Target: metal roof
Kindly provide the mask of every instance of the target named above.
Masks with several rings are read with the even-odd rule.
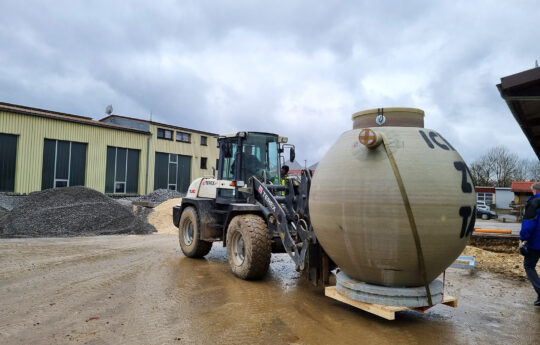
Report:
[[[501,78],[501,83],[496,85],[501,95],[506,102],[513,115],[520,126],[531,145],[538,158],[540,159],[540,67],[536,67],[516,74]]]
[[[57,120],[82,124],[112,129],[139,133],[147,135],[149,132],[113,124],[96,121],[89,117],[82,116],[64,113],[48,110],[30,107],[8,103],[0,102],[0,111],[31,116],[35,116]]]
[[[99,120],[100,121],[104,121],[108,119],[115,118],[120,118],[129,120],[142,122],[147,123],[161,127],[172,128],[178,130],[192,132],[201,134],[205,134],[209,136],[217,137],[219,135],[215,133],[214,133],[197,130],[168,124],[166,124],[158,122],[136,118],[126,116],[122,115],[111,114]]]

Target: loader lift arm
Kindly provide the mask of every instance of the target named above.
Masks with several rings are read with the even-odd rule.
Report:
[[[253,201],[249,201],[259,205],[268,222],[271,230],[275,230],[281,239],[285,250],[295,263],[297,270],[302,271],[306,266],[306,256],[311,244],[317,243],[309,217],[308,205],[307,201],[309,197],[309,189],[311,182],[311,176],[308,170],[303,170],[300,185],[295,186],[289,178],[286,185],[282,185],[264,184],[255,177],[251,179],[251,186]],[[276,195],[277,193],[285,191],[285,195]]]

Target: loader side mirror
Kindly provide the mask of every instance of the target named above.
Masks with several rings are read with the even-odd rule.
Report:
[[[212,167],[212,175],[214,179],[216,176],[216,168],[214,167]]]
[[[290,149],[290,162],[294,162],[295,156],[295,149],[296,148],[292,147]]]

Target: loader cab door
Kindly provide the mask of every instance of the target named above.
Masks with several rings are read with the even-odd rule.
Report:
[[[277,136],[263,133],[249,133],[247,137],[242,143],[242,150],[241,154],[242,168],[240,174],[241,180],[247,183],[250,177],[254,176],[261,181],[272,182],[275,178],[279,178],[279,158]]]
[[[234,199],[236,196],[236,185],[231,182],[238,180],[235,178],[239,174],[236,161],[240,138],[233,137],[231,138],[225,138],[220,141],[220,151],[218,171],[218,177],[216,195],[217,198]]]
[[[235,171],[236,165],[235,163],[238,144],[237,144],[236,140],[227,140],[222,142],[220,146],[220,165],[218,169],[219,174],[218,175],[219,180],[225,180],[232,181],[236,179],[237,172]]]

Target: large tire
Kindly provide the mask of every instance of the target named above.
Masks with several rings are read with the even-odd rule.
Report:
[[[268,227],[265,222],[261,217],[254,215],[238,215],[233,218],[228,227],[227,234],[227,253],[229,264],[233,273],[238,277],[242,279],[249,280],[261,279],[267,272],[270,264],[271,254],[271,240]]]
[[[187,207],[182,212],[179,223],[179,239],[181,250],[187,257],[194,258],[201,258],[208,254],[211,249],[213,242],[204,241],[200,239],[200,224],[197,212],[194,207]]]
[[[485,214],[482,214],[481,218],[484,220],[488,220],[489,219],[489,215],[484,213]]]

